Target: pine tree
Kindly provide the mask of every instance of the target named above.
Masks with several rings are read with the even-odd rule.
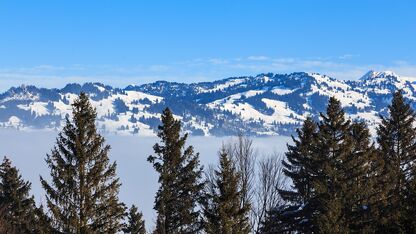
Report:
[[[312,162],[315,151],[317,126],[310,116],[304,122],[302,128],[297,130],[297,138],[292,137],[294,145],[288,145],[288,151],[286,154],[286,158],[282,163],[284,167],[283,173],[292,180],[293,186],[291,190],[280,190],[279,193],[284,199],[291,204],[285,210],[297,210],[297,212],[286,212],[291,217],[283,217],[272,213],[276,211],[280,213],[281,209],[269,211],[271,217],[278,217],[286,219],[285,224],[289,230],[294,229],[299,231],[306,230],[313,230],[311,220],[312,222],[313,209],[310,200],[313,196],[313,185],[312,187],[314,173],[311,162]]]
[[[199,154],[194,152],[193,146],[185,147],[187,138],[187,134],[181,136],[181,122],[174,119],[172,112],[167,107],[163,112],[161,119],[163,124],[159,128],[158,136],[161,140],[162,144],[156,143],[153,148],[156,155],[152,155],[148,157],[148,161],[153,164],[154,168],[159,174],[159,180],[160,187],[156,195],[154,208],[158,212],[155,233],[165,234],[166,233],[197,233],[201,228],[200,213],[196,208],[198,202],[201,201],[201,193],[204,185],[201,181],[202,169],[199,164]]]
[[[353,141],[353,145],[351,153],[342,164],[344,181],[347,189],[343,191],[344,197],[343,205],[346,218],[349,227],[352,232],[363,232],[370,233],[376,228],[374,220],[377,218],[379,212],[378,208],[380,200],[380,192],[377,188],[380,172],[382,165],[382,159],[376,151],[374,144],[371,140],[371,136],[367,125],[363,122],[355,122],[351,124],[350,133]]]
[[[41,177],[41,182],[46,194],[47,205],[52,216],[52,221],[57,231],[68,233],[115,233],[121,230],[121,222],[125,213],[125,205],[118,200],[118,193],[121,184],[116,176],[116,163],[110,163],[108,155],[111,146],[105,144],[104,138],[98,134],[95,124],[96,112],[85,93],[81,93],[72,105],[72,119],[66,118],[66,125],[58,136],[56,144],[51,153],[47,155],[46,162],[51,171],[51,183]]]
[[[246,203],[243,208],[240,205],[243,198],[243,194],[239,187],[241,176],[237,171],[233,161],[227,153],[226,149],[224,147],[220,153],[220,164],[218,169],[214,171],[213,179],[212,178],[206,182],[207,188],[206,199],[203,207],[205,224],[204,225],[206,233],[242,234],[250,232],[250,227],[248,213],[250,210],[250,206]]]
[[[138,211],[137,207],[133,205],[130,209],[128,215],[128,223],[127,223],[125,228],[123,228],[123,232],[125,233],[136,234],[145,234],[146,232],[145,226],[145,222],[143,219],[143,215],[142,213]]]
[[[313,233],[311,229],[306,229],[303,231],[298,231],[302,228],[298,227],[296,231],[293,226],[291,226],[293,222],[296,215],[290,215],[290,219],[286,213],[296,213],[299,207],[300,206],[279,206],[268,210],[265,219],[261,224],[260,231],[259,233],[264,234],[268,234],[285,233],[289,234],[294,233]]]
[[[42,204],[40,207],[36,208],[35,213],[35,233],[44,234],[49,233],[53,233],[54,231],[54,230],[51,223],[52,223],[52,221],[50,217],[46,214],[45,215],[44,209]]]
[[[34,233],[37,231],[36,226],[37,226],[35,212],[36,208],[33,196],[31,197],[29,194],[31,186],[30,182],[24,181],[17,168],[12,166],[11,162],[8,158],[4,157],[2,164],[0,166],[0,206],[2,209],[3,215],[3,220],[11,226],[9,229],[13,229],[17,233]]]
[[[409,210],[414,209],[414,204],[406,204],[413,198],[408,196],[412,190],[412,181],[415,177],[414,170],[414,166],[416,162],[416,131],[414,127],[415,119],[415,114],[410,105],[405,102],[401,91],[397,91],[393,97],[391,105],[388,106],[389,113],[389,117],[381,117],[382,121],[377,130],[377,141],[379,145],[379,150],[384,159],[384,183],[380,186],[384,187],[386,194],[385,204],[381,218],[381,229],[396,233],[405,232],[414,222],[415,212],[409,217],[410,214],[406,214]]]
[[[406,193],[407,197],[406,202],[407,208],[405,212],[405,217],[406,217],[404,221],[407,228],[408,229],[406,229],[408,233],[415,233],[416,231],[416,166],[412,164],[412,168],[411,170],[412,176],[409,182],[409,188],[407,192]]]
[[[4,206],[0,206],[0,233],[9,234],[17,234],[16,230],[15,229],[13,224],[9,221],[7,217],[8,213],[7,211],[7,207],[3,205]]]
[[[281,190],[281,194],[290,202],[300,202],[305,203],[312,195],[312,175],[310,166],[310,162],[313,157],[317,127],[316,123],[309,117],[304,122],[302,128],[297,130],[298,138],[292,137],[294,145],[288,145],[288,151],[286,154],[286,160],[283,161],[285,175],[291,178],[294,185],[293,186],[294,190],[288,191]]]
[[[350,134],[350,129],[351,125],[350,121],[345,119],[345,115],[340,102],[333,97],[330,97],[326,113],[321,115],[322,119],[318,125],[319,131],[317,135],[316,152],[313,164],[317,173],[313,181],[313,185],[316,195],[313,202],[317,208],[317,215],[314,221],[319,232],[322,233],[349,233],[349,226],[345,209],[345,198],[348,187],[348,179],[345,173],[345,163],[351,155],[353,147],[353,140]]]
[[[380,194],[376,187],[381,163],[374,146],[371,142],[371,137],[368,128],[365,123],[361,122],[352,123],[345,119],[345,114],[340,102],[334,98],[330,98],[326,114],[321,114],[322,120],[317,127],[319,127],[316,144],[316,153],[313,163],[314,171],[317,172],[313,184],[316,193],[316,197],[313,202],[317,209],[316,226],[319,232],[328,233],[371,232],[374,228],[374,219],[378,212],[378,205],[380,198]]]
[[[310,118],[306,119],[302,129],[298,130],[298,139],[294,139],[294,146],[288,146],[287,159],[283,161],[285,174],[292,179],[293,184],[292,191],[281,190],[280,193],[289,205],[278,207],[268,212],[268,218],[263,225],[263,230],[286,232],[344,233],[355,232],[370,232],[375,229],[374,222],[378,215],[380,201],[382,196],[377,185],[379,181],[380,169],[383,163],[376,151],[367,126],[362,122],[353,123],[345,119],[345,114],[340,102],[334,98],[330,98],[326,113],[321,113],[321,120],[317,126]]]

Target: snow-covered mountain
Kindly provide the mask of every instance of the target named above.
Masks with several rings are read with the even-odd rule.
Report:
[[[158,125],[161,112],[166,107],[171,108],[177,118],[181,119],[185,130],[195,135],[232,135],[242,132],[252,135],[290,135],[297,128],[308,114],[319,119],[319,112],[324,111],[329,97],[334,96],[341,101],[349,117],[364,119],[373,129],[379,120],[378,116],[386,113],[386,107],[390,103],[392,91],[402,89],[406,98],[414,105],[416,98],[416,81],[401,77],[390,71],[378,72],[370,71],[361,78],[353,81],[345,81],[314,73],[262,74],[252,77],[234,77],[216,81],[188,84],[162,81],[141,85],[132,85],[122,89],[98,83],[70,84],[61,89],[48,89],[25,85],[11,88],[0,96],[0,128],[15,128],[23,130],[40,129],[60,129],[66,115],[71,113],[71,103],[82,90],[88,94],[97,110],[98,118],[97,123],[100,131],[121,134],[154,135]]]

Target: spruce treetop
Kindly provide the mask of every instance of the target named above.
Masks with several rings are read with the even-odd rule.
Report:
[[[13,166],[10,160],[5,156],[2,163],[0,166],[0,208],[4,209],[5,213],[3,217],[10,225],[12,225],[16,232],[26,233],[31,232],[35,232],[37,227],[35,214],[36,208],[33,196],[30,196],[31,183],[23,179],[17,168]]]
[[[120,230],[122,226],[121,221],[125,214],[125,207],[118,199],[118,194],[121,184],[116,175],[116,162],[110,163],[108,155],[111,146],[105,144],[105,139],[98,133],[95,125],[96,115],[95,108],[91,105],[88,96],[82,92],[72,105],[72,118],[66,117],[66,124],[58,136],[55,146],[47,156],[46,161],[51,171],[52,181],[48,182],[41,177],[42,185],[46,192],[47,205],[52,216],[52,220],[57,231],[73,233],[87,233],[96,232],[115,233]]]
[[[201,181],[202,167],[200,167],[199,154],[194,152],[193,146],[185,147],[187,134],[181,135],[181,122],[174,119],[172,112],[167,107],[163,112],[161,119],[162,123],[159,127],[158,136],[162,142],[156,143],[153,147],[155,154],[148,157],[148,160],[159,174],[159,181],[160,187],[156,195],[154,207],[158,214],[155,233],[197,233],[201,228],[200,214],[196,207],[201,198],[201,192],[204,186]]]

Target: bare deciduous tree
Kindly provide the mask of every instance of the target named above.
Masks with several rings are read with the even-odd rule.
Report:
[[[253,140],[241,134],[240,134],[235,142],[232,142],[228,147],[229,153],[235,161],[238,172],[239,171],[241,178],[240,185],[240,189],[243,195],[242,196],[241,206],[243,207],[248,204],[251,206],[254,198],[255,169],[257,157],[256,151],[253,146]]]
[[[205,181],[206,181],[203,191],[204,194],[214,194],[216,190],[215,183],[215,166],[214,164],[210,164],[204,172]]]
[[[252,210],[254,218],[253,222],[253,233],[259,233],[261,225],[261,223],[265,220],[267,211],[275,207],[282,205],[284,201],[279,194],[278,190],[282,189],[286,186],[287,182],[287,177],[283,173],[283,168],[281,163],[282,155],[277,153],[273,153],[272,155],[265,157],[261,158],[258,162],[258,167],[257,180],[255,192],[255,199],[256,203],[253,205]]]
[[[236,140],[229,142],[223,146],[235,161],[236,167],[240,174],[240,189],[243,193],[242,206],[249,204],[251,208],[250,217],[252,233],[259,233],[261,224],[265,219],[267,211],[273,208],[283,204],[284,201],[281,197],[278,192],[279,189],[283,189],[287,183],[287,177],[284,175],[281,163],[283,155],[276,153],[259,158],[253,144],[253,140],[246,136],[240,134]]]

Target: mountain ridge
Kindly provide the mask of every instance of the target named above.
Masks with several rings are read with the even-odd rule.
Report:
[[[11,88],[0,95],[0,128],[14,128],[23,130],[36,129],[58,129],[62,127],[63,120],[67,114],[71,114],[70,105],[80,91],[87,93],[97,110],[97,125],[102,132],[126,135],[155,135],[161,112],[166,107],[171,108],[176,118],[181,119],[185,130],[195,135],[211,135],[215,136],[234,135],[243,132],[249,135],[291,135],[308,114],[318,120],[320,112],[324,111],[329,97],[334,96],[342,102],[348,117],[365,120],[373,131],[381,115],[385,115],[392,94],[395,90],[402,89],[405,97],[413,106],[416,99],[416,82],[410,79],[405,79],[390,71],[379,72],[370,71],[358,80],[341,80],[317,73],[298,72],[287,74],[261,73],[255,76],[247,76],[231,77],[210,82],[187,83],[160,81],[138,85],[130,85],[123,88],[117,88],[97,82],[88,82],[83,84],[71,83],[62,88],[41,88],[31,85],[23,85]]]

